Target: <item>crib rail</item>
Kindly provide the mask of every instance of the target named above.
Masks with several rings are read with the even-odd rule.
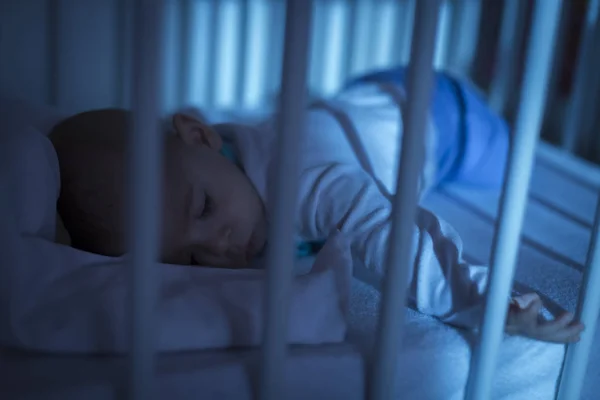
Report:
[[[594,91],[589,89],[591,83],[592,89],[600,79],[597,77],[599,64],[597,58],[599,48],[597,43],[600,37],[600,25],[598,21],[600,14],[600,0],[590,0],[588,6],[586,19],[582,29],[582,36],[578,53],[578,58],[574,75],[574,83],[573,92],[569,101],[562,136],[562,145],[565,150],[572,152],[576,152],[583,138],[589,144],[590,140],[586,140],[582,132],[591,128],[586,123],[590,115],[595,113],[590,109],[594,108]]]
[[[284,391],[284,365],[286,356],[289,298],[294,261],[294,249],[295,207],[298,195],[298,162],[300,155],[297,150],[299,146],[303,124],[303,109],[306,103],[306,81],[308,66],[309,36],[312,13],[311,1],[297,0],[288,2],[286,12],[285,45],[282,78],[282,93],[277,126],[278,134],[278,158],[277,190],[274,196],[273,223],[270,230],[266,290],[266,322],[264,334],[262,375],[259,397],[265,400],[275,400],[281,398]]]
[[[130,206],[131,292],[131,398],[141,400],[151,399],[155,363],[154,312],[157,287],[153,267],[158,259],[160,194],[161,142],[155,117],[186,103],[222,108],[239,107],[249,109],[272,103],[271,96],[280,91],[278,130],[278,171],[267,269],[264,336],[259,397],[265,400],[284,398],[284,375],[287,350],[286,326],[292,277],[294,209],[298,195],[298,145],[303,125],[303,109],[310,94],[325,95],[340,89],[348,76],[369,69],[409,61],[408,104],[403,115],[405,130],[398,176],[398,195],[394,196],[392,232],[388,252],[381,313],[374,362],[369,374],[369,400],[393,399],[393,380],[403,323],[417,194],[418,173],[423,161],[423,132],[433,83],[433,68],[444,68],[465,74],[470,70],[476,45],[471,34],[478,24],[481,3],[464,0],[387,0],[383,1],[241,0],[126,0],[116,6],[118,36],[122,40],[133,30],[133,41],[105,42],[115,56],[115,84],[100,96],[108,100],[101,105],[132,105],[135,114],[129,141],[132,185]],[[526,66],[519,92],[519,105],[514,127],[514,136],[491,259],[490,276],[479,340],[472,357],[465,398],[472,400],[489,399],[510,295],[537,142],[540,138],[563,0],[535,0],[533,22],[526,47]],[[593,287],[600,279],[600,201],[576,316],[588,326],[579,343],[568,346],[557,396],[559,400],[579,398],[600,307],[600,292]],[[562,138],[564,149],[574,151],[595,110],[587,106],[595,94],[586,90],[586,82],[594,76],[592,87],[599,87],[597,45],[600,0],[591,0],[575,76],[575,83]],[[527,10],[523,0],[505,0],[498,55],[498,63],[490,91],[490,102],[501,113],[507,109],[511,90],[517,85],[518,38],[526,36]],[[48,24],[47,47],[52,54],[47,61],[54,82],[42,91],[51,103],[77,103],[79,92],[72,99],[59,91],[69,72],[61,63],[73,61],[59,41],[63,28],[57,1],[50,1],[45,19]]]
[[[497,61],[495,74],[491,84],[489,99],[490,106],[494,108],[498,113],[503,114],[506,110],[511,90],[517,89],[516,74],[518,66],[517,60],[520,53],[522,40],[525,33],[525,23],[527,7],[527,2],[516,0],[505,0],[497,54]]]
[[[433,64],[440,3],[436,0],[419,2],[416,7],[414,33],[409,67],[407,91],[408,95],[406,111],[403,115],[405,134],[402,139],[401,156],[397,176],[397,191],[393,203],[392,227],[388,246],[385,275],[383,283],[383,293],[381,313],[378,327],[374,366],[371,374],[370,399],[381,400],[393,398],[394,382],[398,351],[401,343],[398,338],[402,337],[403,312],[410,273],[413,242],[413,222],[416,218],[417,192],[418,181],[425,154],[425,136],[419,133],[425,131],[427,110],[430,103],[433,84]]]
[[[500,219],[492,253],[491,273],[480,340],[473,355],[465,398],[476,400],[490,397],[494,371],[506,316],[506,299],[510,294],[536,144],[541,128],[562,1],[554,0],[536,3],[519,110],[515,126],[514,141],[500,208]],[[409,70],[408,105],[404,116],[406,126],[398,175],[398,194],[394,201],[393,223],[384,282],[383,303],[369,393],[372,400],[393,398],[393,380],[402,328],[402,313],[410,264],[412,223],[417,200],[417,180],[423,154],[422,132],[432,87],[432,67],[445,64],[450,7],[446,2],[441,8],[438,0],[416,3],[414,28]],[[302,110],[308,78],[309,40],[312,5],[301,0],[289,0],[286,6],[285,43],[283,59],[279,129],[279,154],[286,156],[286,163],[280,156],[277,192],[268,268],[266,313],[267,317],[263,348],[264,352],[260,398],[275,399],[283,393],[283,367],[286,355],[286,315],[291,277],[292,253],[293,221],[290,217],[297,197],[297,168],[299,155],[295,153],[302,126]],[[139,383],[152,378],[152,343],[147,329],[151,321],[152,277],[143,272],[142,265],[154,262],[156,254],[145,251],[156,243],[156,220],[151,217],[151,207],[157,204],[156,196],[143,195],[158,192],[147,171],[157,171],[159,164],[157,140],[150,146],[139,146],[140,130],[146,120],[145,115],[157,113],[157,87],[149,82],[158,70],[141,66],[157,60],[158,52],[150,47],[140,45],[134,65],[138,75],[134,92],[139,115],[132,139],[142,150],[133,153],[134,178],[146,185],[139,185],[134,193],[134,201],[143,205],[134,216],[133,225],[136,232],[147,232],[133,241],[134,267],[134,317],[132,321],[134,334],[132,387],[135,398],[146,398],[148,387]],[[583,343],[569,347],[558,398],[578,396],[591,337],[588,333]],[[590,296],[590,287],[600,271],[596,244],[600,207],[578,315],[592,326],[597,319],[600,296]],[[508,58],[501,66],[493,94],[494,104],[502,110],[507,102],[505,88],[514,78],[514,50],[507,49],[509,33],[519,26],[507,22],[503,27],[501,52]],[[141,17],[137,32],[142,33],[155,23],[161,4],[159,0],[148,2],[153,7],[136,8],[136,16]],[[506,17],[520,22],[523,11],[519,3],[508,1]],[[243,82],[244,70],[238,67],[237,79]],[[244,47],[239,45],[237,56],[243,60]],[[242,28],[247,29],[249,22],[244,12]],[[316,18],[323,18],[323,9],[317,8]],[[575,93],[574,105],[579,101],[580,90]],[[185,89],[186,83],[180,83],[180,92]],[[189,22],[183,29],[190,30]],[[217,9],[226,14],[227,9]],[[185,2],[188,11],[191,4]]]
[[[160,189],[162,181],[156,178],[161,176],[162,150],[161,134],[156,117],[160,110],[160,89],[158,85],[163,59],[160,46],[155,45],[161,42],[162,32],[161,16],[164,6],[164,0],[135,0],[133,9],[134,15],[133,67],[134,75],[132,82],[133,104],[133,127],[130,137],[130,164],[132,188],[130,198],[130,253],[132,266],[131,311],[131,389],[130,398],[137,400],[145,400],[152,397],[152,386],[155,363],[154,314],[158,287],[154,275],[158,261],[160,213],[155,212],[161,205]]]
[[[575,315],[587,328],[587,332],[582,335],[579,343],[568,346],[563,367],[558,393],[557,400],[580,399],[582,388],[593,340],[595,328],[600,315],[600,291],[593,287],[600,281],[600,200],[598,204],[588,257],[577,309]]]
[[[24,0],[19,2],[4,2],[0,12],[0,54],[13,62],[0,65],[0,88],[35,100],[44,99],[69,111],[75,112],[98,107],[130,107],[132,98],[130,90],[132,0],[78,3],[60,0]],[[163,15],[165,36],[162,50],[165,56],[161,102],[161,114],[191,103],[204,107],[255,109],[270,107],[280,90],[285,0],[168,0]],[[349,78],[365,71],[408,62],[416,0],[316,0],[313,7],[315,15],[311,36],[308,84],[310,93],[315,96],[329,95],[339,89]],[[479,0],[443,0],[439,23],[434,66],[464,76],[475,74],[494,108],[512,118],[512,110],[521,90],[522,51],[531,17],[531,2],[514,0],[486,3]],[[545,116],[547,128],[543,133],[544,138],[555,142],[567,150],[596,161],[600,160],[600,141],[595,134],[598,122],[593,107],[600,89],[600,81],[594,73],[600,64],[595,47],[598,42],[597,0],[589,0],[587,4],[587,19],[581,23],[582,38],[576,62],[562,57],[552,63],[556,80],[551,81],[549,104],[552,112]],[[485,16],[487,26],[492,7],[502,12],[500,34],[482,35],[481,15]],[[567,99],[556,90],[564,70],[573,67],[573,92]],[[561,37],[571,35],[569,12],[565,12]],[[573,44],[561,38],[558,54]],[[569,2],[565,9],[580,8],[580,2]],[[24,30],[29,24],[37,29]]]
[[[546,95],[556,34],[558,26],[562,0],[537,1],[528,50],[525,74],[519,110],[513,134],[513,140],[508,169],[503,191],[495,240],[493,244],[486,304],[479,342],[473,355],[466,397],[471,400],[490,398],[491,388],[498,351],[502,340],[507,311],[507,299],[510,295],[519,245],[536,145],[539,136],[546,99]]]

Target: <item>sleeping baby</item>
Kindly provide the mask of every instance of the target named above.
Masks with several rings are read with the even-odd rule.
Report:
[[[331,99],[314,103],[306,111],[300,150],[299,196],[294,216],[299,256],[315,252],[328,237],[339,230],[351,243],[355,275],[377,287],[384,275],[386,247],[391,226],[391,198],[394,192],[400,139],[402,133],[401,110],[390,91],[403,98],[404,68],[361,78]],[[260,265],[267,244],[274,179],[276,142],[275,117],[253,125],[219,124],[210,126],[192,111],[173,114],[165,128],[162,207],[161,259],[163,263],[231,268],[242,268]],[[49,135],[59,158],[61,182],[58,210],[75,248],[108,256],[125,254],[127,187],[136,183],[126,181],[126,138],[130,113],[121,109],[101,109],[76,115],[57,124]],[[441,74],[437,78],[425,139],[426,149],[419,187],[422,195],[430,188],[450,182],[497,186],[501,183],[508,146],[508,132],[502,120],[487,109],[475,90],[466,83]],[[486,267],[469,265],[462,259],[462,242],[452,227],[427,210],[418,207],[415,223],[409,291],[409,304],[419,311],[458,327],[475,328],[480,321],[488,272]],[[541,300],[535,293],[512,297],[508,302],[507,332],[540,340],[559,343],[577,341],[583,328],[567,313],[550,322],[540,318]]]

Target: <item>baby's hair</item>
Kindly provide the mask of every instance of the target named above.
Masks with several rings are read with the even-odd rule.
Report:
[[[81,113],[67,119],[55,126],[50,135],[59,160],[61,183],[61,190],[57,205],[57,209],[72,240],[73,247],[86,251],[109,256],[118,256],[124,252],[124,211],[126,204],[124,196],[125,189],[126,149],[126,135],[129,124],[130,113],[120,109],[103,109]]]

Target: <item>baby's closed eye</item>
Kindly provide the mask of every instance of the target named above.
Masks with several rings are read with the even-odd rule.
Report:
[[[204,197],[204,201],[200,212],[198,216],[200,220],[201,219],[205,219],[211,216],[214,211],[215,205],[213,198],[211,197],[207,194],[205,194]]]

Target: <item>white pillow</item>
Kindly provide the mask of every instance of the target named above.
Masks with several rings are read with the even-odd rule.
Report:
[[[56,204],[60,191],[60,182],[58,161],[54,148],[48,138],[32,127],[14,123],[10,125],[2,125],[2,135],[0,139],[3,162],[7,164],[3,171],[3,184],[9,188],[6,194],[10,199],[13,208],[11,212],[15,217],[15,230],[23,235],[43,237],[49,240],[54,240],[56,223]]]
[[[55,205],[60,191],[60,182],[58,162],[53,146],[47,138],[53,127],[69,115],[52,107],[41,104],[35,104],[14,96],[0,95],[0,140],[8,157],[5,161],[10,162],[10,169],[13,175],[11,185],[15,188],[14,195],[19,212],[18,219],[21,233],[37,235],[47,238],[54,237],[57,242],[70,245],[70,238],[59,215],[54,210],[54,216],[49,210],[50,203]],[[42,207],[31,202],[42,202]]]
[[[47,136],[56,124],[71,115],[55,108],[42,104],[36,104],[22,99],[18,97],[0,94],[0,129],[4,130],[6,126],[11,125],[29,126],[41,133]]]

